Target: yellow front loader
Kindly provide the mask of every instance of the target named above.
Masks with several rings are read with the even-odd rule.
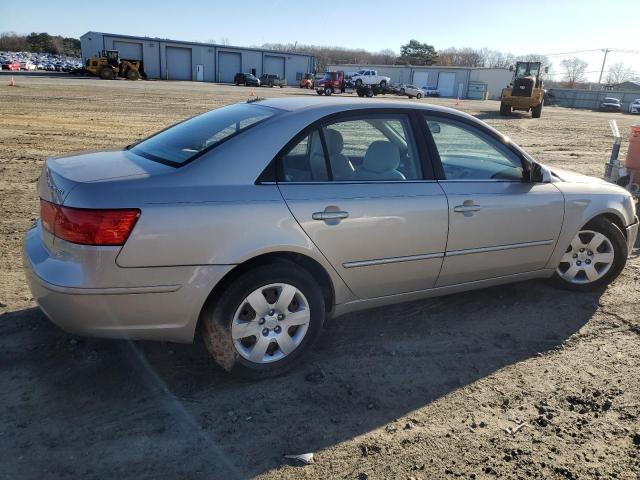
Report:
[[[531,111],[532,118],[540,118],[544,101],[544,94],[541,67],[541,62],[517,62],[515,72],[514,79],[511,85],[503,89],[500,98],[500,115],[508,115],[512,110]]]
[[[132,60],[120,59],[118,50],[103,50],[99,56],[93,58],[87,59],[85,67],[86,72],[106,80],[114,79],[119,77],[131,80],[137,80],[145,77],[142,60]]]

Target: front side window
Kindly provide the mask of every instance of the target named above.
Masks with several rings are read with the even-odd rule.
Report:
[[[393,115],[375,114],[370,116],[335,122],[325,125],[319,130],[313,130],[281,157],[281,180],[287,182],[312,182],[333,180],[344,182],[421,180],[422,176],[420,162],[407,115]],[[318,136],[321,130],[322,139]]]
[[[524,173],[521,159],[514,153],[487,136],[476,128],[454,120],[426,117],[425,121],[436,145],[444,171],[446,180],[501,180],[522,181]]]
[[[142,141],[130,148],[132,152],[146,158],[179,167],[204,152],[213,148],[222,142],[256,124],[277,114],[278,110],[253,104],[236,104],[216,109],[192,118],[169,128]]]

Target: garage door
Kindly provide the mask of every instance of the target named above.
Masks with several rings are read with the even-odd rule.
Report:
[[[265,55],[264,58],[264,62],[263,73],[270,74],[278,74],[281,78],[285,78],[285,57]]]
[[[412,83],[416,86],[420,88],[424,87],[425,86],[433,86],[429,84],[429,72],[420,72],[416,71],[415,73],[414,71],[413,79]]]
[[[143,60],[142,51],[142,44],[140,43],[119,41],[113,41],[113,49],[119,51],[120,58],[130,60]]]
[[[234,52],[221,52],[218,53],[218,81],[225,83],[233,83],[235,74],[242,72],[241,63],[241,54]]]
[[[187,48],[172,47],[166,46],[166,65],[168,79],[173,80],[192,80],[191,49]]]
[[[440,92],[440,95],[446,97],[454,97],[455,78],[456,74],[454,73],[450,73],[440,72],[438,78],[438,83],[437,87]]]

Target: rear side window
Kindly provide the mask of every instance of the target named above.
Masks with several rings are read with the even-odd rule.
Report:
[[[182,122],[148,138],[131,147],[131,151],[139,155],[152,160],[178,167],[187,163],[201,154],[210,150],[224,141],[265,120],[277,114],[278,110],[254,104],[236,104],[211,111]]]
[[[407,115],[402,114],[372,114],[325,124],[320,130],[314,129],[286,151],[280,158],[280,169],[279,182],[323,182],[330,181],[351,182],[421,180],[422,176],[421,166]]]

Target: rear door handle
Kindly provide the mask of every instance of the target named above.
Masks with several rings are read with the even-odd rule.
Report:
[[[459,213],[474,212],[481,210],[482,207],[478,205],[460,205],[454,207],[454,211]]]
[[[314,212],[311,217],[315,220],[323,220],[321,221],[330,220],[338,220],[348,218],[349,214],[345,211],[324,211],[320,212]]]

